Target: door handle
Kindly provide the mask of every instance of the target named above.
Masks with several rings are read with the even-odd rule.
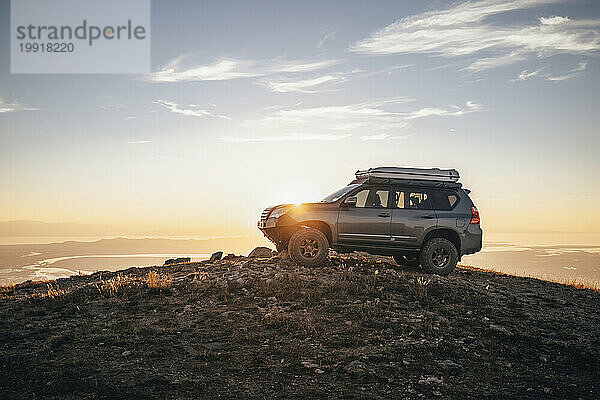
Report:
[[[420,218],[425,219],[434,219],[435,217],[436,216],[429,215],[425,215]]]
[[[388,213],[380,213],[379,212],[378,217],[382,217],[385,218],[390,217],[390,214]]]

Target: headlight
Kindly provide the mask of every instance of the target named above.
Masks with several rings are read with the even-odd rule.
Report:
[[[269,218],[278,218],[285,214],[289,211],[289,208],[285,207],[279,207],[272,211],[270,215],[269,214]]]

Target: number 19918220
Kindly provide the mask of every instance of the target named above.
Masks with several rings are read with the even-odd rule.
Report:
[[[31,52],[36,53],[36,52],[59,53],[69,53],[74,51],[74,43],[33,43],[20,43],[19,46],[21,52],[25,52],[27,53]]]

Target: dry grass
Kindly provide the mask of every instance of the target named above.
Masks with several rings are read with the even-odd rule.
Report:
[[[168,289],[171,287],[172,279],[168,276],[161,275],[154,271],[150,271],[147,276],[146,281],[148,288],[158,290],[164,289]]]
[[[11,284],[1,285],[0,288],[0,299],[5,298],[9,296],[13,293],[15,288],[15,284],[13,283],[9,283]]]
[[[134,278],[120,274],[106,281],[101,280],[99,284],[95,284],[100,294],[107,297],[112,297],[117,295],[119,291],[126,287],[137,285],[138,281]]]
[[[476,267],[465,265],[459,265],[459,268],[466,270],[478,272],[487,272],[502,276],[513,276],[529,278],[541,280],[555,283],[573,287],[579,289],[587,289],[595,291],[600,293],[600,287],[597,283],[588,281],[588,280],[580,278],[575,279],[567,278],[559,279],[561,278],[554,279],[547,277],[542,278],[525,272],[521,273],[505,273],[486,268]]]
[[[289,313],[279,312],[265,315],[263,320],[266,326],[268,327],[280,329],[287,333],[302,337],[318,337],[320,333],[316,326],[312,317],[309,312],[305,310],[304,312]]]
[[[52,283],[48,283],[47,286],[48,289],[46,293],[41,295],[41,297],[46,298],[55,298],[63,296],[63,295],[67,293],[63,290],[59,289],[58,285],[54,287]]]
[[[585,280],[581,279],[575,279],[571,280],[551,281],[553,282],[565,285],[574,287],[578,289],[589,289],[598,292],[600,292],[600,287],[599,285],[595,283],[591,283]]]
[[[410,281],[409,280],[409,284],[408,288],[411,293],[417,300],[422,301],[426,301],[428,297],[428,291],[427,293],[428,286],[431,281],[424,277],[420,276]]]

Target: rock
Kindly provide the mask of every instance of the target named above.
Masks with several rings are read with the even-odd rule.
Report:
[[[309,360],[310,361],[302,361],[301,363],[304,367],[309,368],[316,368],[320,366]]]
[[[170,259],[166,260],[163,265],[171,265],[184,263],[188,263],[192,260],[191,259],[190,257],[178,257],[180,258]]]
[[[289,258],[289,255],[287,250],[283,250],[279,252],[277,252],[276,257],[279,259],[285,259]]]
[[[433,376],[428,376],[430,377],[422,378],[417,382],[420,384],[430,384],[434,383],[435,384],[439,384],[443,383],[443,379],[442,378],[438,378]]]
[[[202,347],[208,350],[219,350],[224,348],[224,344],[220,342],[207,342],[209,343],[204,343],[203,342]]]
[[[463,370],[464,368],[463,366],[451,360],[446,360],[442,361],[438,361],[438,365],[447,370]]]
[[[344,367],[344,369],[347,373],[354,374],[363,374],[367,373],[369,369],[367,364],[363,362],[356,360],[354,360]]]
[[[511,332],[506,328],[500,325],[494,324],[490,324],[490,330],[507,335],[508,336],[512,336],[512,332]]]
[[[193,356],[197,354],[196,350],[191,346],[189,345],[184,345],[183,347],[186,352],[190,355]]]
[[[223,252],[221,251],[217,251],[211,255],[209,260],[210,262],[222,260],[221,259],[223,255]]]
[[[249,253],[248,257],[251,258],[269,258],[273,256],[273,251],[270,249],[266,247],[259,246],[254,249]]]
[[[321,369],[317,368],[316,370],[315,368],[315,373],[319,374],[323,374],[325,372]]]

